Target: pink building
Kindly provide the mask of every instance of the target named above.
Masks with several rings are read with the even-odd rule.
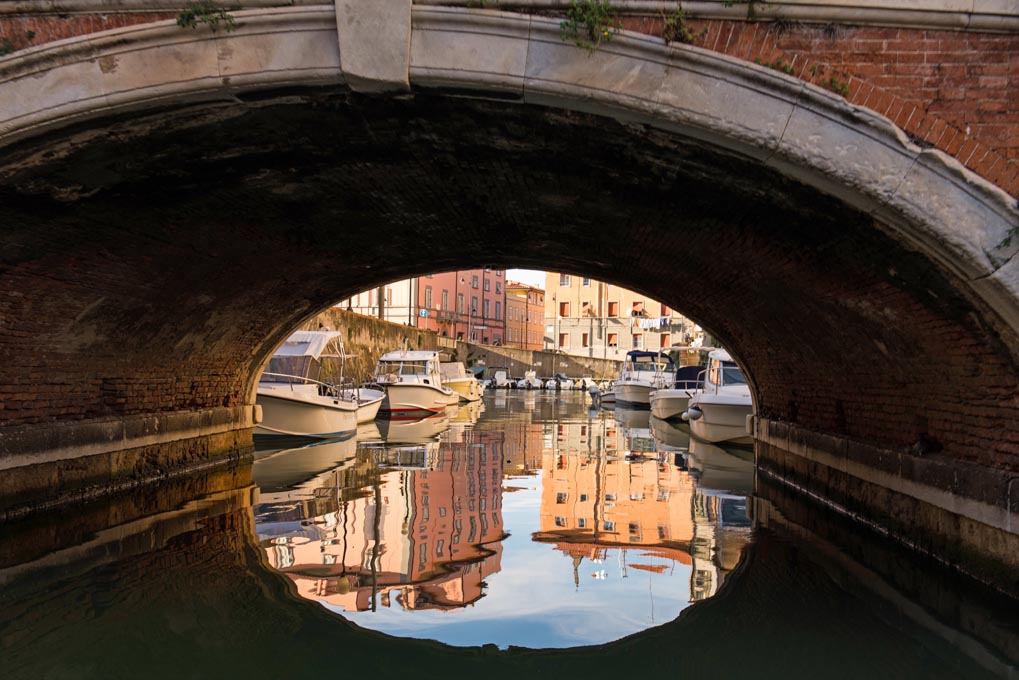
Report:
[[[419,277],[417,287],[418,327],[436,331],[441,335],[456,339],[484,344],[503,345],[505,340],[505,270],[485,268],[442,273]]]

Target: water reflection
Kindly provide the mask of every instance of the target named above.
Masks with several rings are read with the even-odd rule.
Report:
[[[671,433],[672,445],[660,445],[653,436],[648,412],[619,409],[613,415],[590,410],[583,394],[545,395],[526,392],[508,399],[471,403],[421,421],[378,421],[379,441],[331,444],[336,460],[355,461],[292,488],[285,498],[264,496],[255,509],[258,533],[269,563],[293,581],[300,596],[322,603],[362,625],[397,634],[429,636],[450,643],[553,647],[606,642],[674,618],[688,604],[714,595],[736,563],[750,526],[746,500],[698,489],[697,476],[688,465],[689,436]],[[296,475],[277,461],[304,458],[312,471],[330,457],[318,446],[276,454],[256,461],[256,481],[269,490]],[[730,468],[744,473],[743,490],[752,488],[753,470],[738,460]],[[339,473],[375,466],[372,476]],[[441,619],[423,615],[425,611],[456,612]],[[612,624],[603,622],[605,607],[613,611]],[[715,459],[729,455],[718,448]]]
[[[746,451],[703,448],[684,431],[630,414],[592,413],[584,402],[542,393],[529,411],[521,394],[487,398],[477,423],[455,424],[461,412],[447,414],[451,425],[435,441],[389,444],[376,432],[326,448],[258,452],[256,493],[249,464],[175,480],[4,526],[0,534],[0,654],[5,678],[319,677],[338,662],[343,672],[377,678],[475,676],[495,679],[554,673],[567,678],[625,674],[755,678],[882,677],[951,678],[1015,677],[1019,655],[1016,603],[984,592],[787,490],[760,479],[748,500]],[[404,636],[480,644],[493,639],[537,648],[573,643],[573,649],[462,649],[424,640],[386,637],[358,626],[372,626]],[[456,506],[440,498],[461,499],[461,518],[476,520],[477,535],[469,542],[469,520],[454,545]],[[392,449],[435,448],[435,456],[393,457]],[[642,450],[647,429],[657,450]],[[619,642],[593,644],[643,629]],[[615,521],[614,533],[604,532],[603,521]],[[667,522],[671,535],[657,535]]]

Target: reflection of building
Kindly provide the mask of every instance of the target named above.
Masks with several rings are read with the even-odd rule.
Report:
[[[458,442],[442,445],[427,469],[383,471],[381,481],[362,491],[363,496],[339,502],[334,511],[317,516],[271,538],[265,543],[270,564],[295,580],[300,596],[359,611],[397,603],[404,608],[457,608],[483,597],[484,577],[499,570],[503,533],[501,514],[501,434],[466,430]]]
[[[694,529],[691,514],[693,479],[685,472],[652,456],[632,461],[607,458],[603,455],[547,453],[543,465],[544,478],[540,518],[541,534],[550,540],[554,537],[571,542],[584,542],[607,546],[655,546],[672,549],[671,558],[689,564],[688,552]]]
[[[553,348],[574,355],[620,360],[632,349],[658,350],[663,347],[690,342],[703,333],[693,323],[664,304],[632,291],[588,278],[546,271],[545,302],[545,334]]]

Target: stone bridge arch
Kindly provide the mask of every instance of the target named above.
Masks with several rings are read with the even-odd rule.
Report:
[[[986,556],[998,576],[1015,540],[1013,477],[1019,466],[1017,210],[1009,197],[937,151],[916,147],[887,120],[806,83],[694,48],[664,46],[652,36],[624,35],[592,54],[563,43],[555,20],[486,11],[422,7],[379,30],[344,22],[330,6],[245,11],[231,34],[184,30],[168,22],[123,29],[29,49],[0,66],[5,98],[0,104],[2,258],[0,262],[1,454],[8,514],[44,499],[205,464],[249,442],[257,367],[294,325],[347,294],[405,276],[475,265],[551,267],[621,283],[664,300],[711,328],[746,366],[756,389],[761,460],[787,477],[902,533],[956,537],[937,530],[947,516],[982,527],[963,549]],[[920,519],[901,522],[893,505]]]

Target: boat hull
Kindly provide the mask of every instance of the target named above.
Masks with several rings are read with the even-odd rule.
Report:
[[[650,409],[654,416],[663,420],[679,419],[683,412],[687,410],[690,400],[690,394],[685,390],[671,388],[654,390],[649,393]]]
[[[444,384],[458,394],[458,401],[465,402],[473,402],[481,399],[482,393],[479,382],[474,377],[447,379]]]
[[[379,415],[385,418],[396,419],[415,419],[429,416],[443,411],[445,407],[457,403],[460,398],[457,393],[448,388],[444,390],[434,386],[422,384],[388,384],[384,386],[387,395],[382,402]]]
[[[650,408],[650,385],[638,382],[627,382],[625,383],[617,383],[614,389],[616,397],[616,404],[625,405],[638,408]]]
[[[260,390],[256,393],[256,404],[262,407],[262,421],[254,428],[253,435],[260,437],[296,437],[333,438],[357,431],[357,405],[351,402],[297,393],[292,395],[273,393],[280,390]]]
[[[359,388],[358,393],[359,404],[357,411],[357,422],[360,424],[371,422],[376,418],[381,408],[383,400],[385,399],[385,391],[368,388]]]
[[[698,418],[689,418],[691,432],[699,439],[709,442],[729,442],[735,444],[753,444],[753,439],[746,429],[747,417],[752,414],[752,404],[728,403],[693,399],[689,407],[699,409],[702,415]]]

